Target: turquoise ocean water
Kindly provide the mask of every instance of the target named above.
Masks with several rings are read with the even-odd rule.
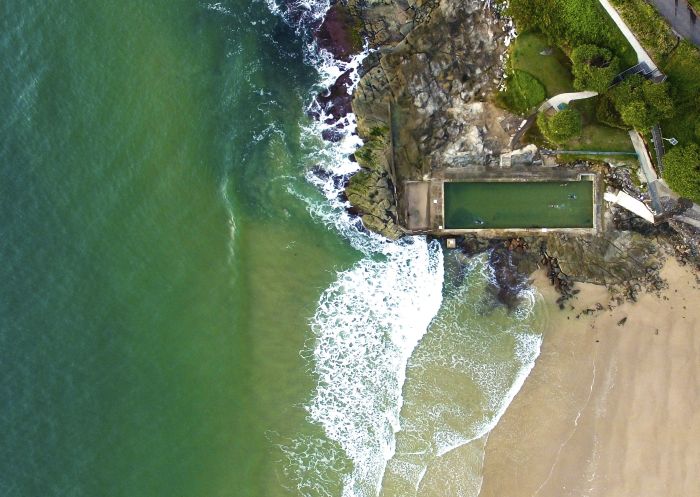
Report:
[[[313,93],[339,70],[309,44],[309,24],[292,22],[283,7],[260,1],[167,1],[8,0],[0,4],[0,109],[0,495],[11,497],[94,496],[157,497],[434,495],[442,473],[457,464],[461,475],[435,495],[473,495],[477,488],[482,440],[533,363],[539,346],[540,316],[531,294],[514,314],[495,305],[486,287],[491,277],[484,257],[469,262],[419,237],[395,244],[362,233],[344,212],[331,182],[308,173],[315,165],[339,174],[353,169],[346,156],[356,144],[351,134],[340,144],[322,143],[319,127],[305,116]],[[311,2],[304,19],[322,15],[327,4]],[[450,455],[469,449],[456,463]]]

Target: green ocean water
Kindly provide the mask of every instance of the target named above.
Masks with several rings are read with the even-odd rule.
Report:
[[[323,288],[332,278],[331,268],[350,264],[357,255],[321,225],[310,222],[303,204],[286,193],[281,176],[302,177],[298,133],[307,89],[315,80],[315,71],[301,62],[301,42],[259,2],[226,2],[227,14],[194,1],[9,1],[1,5],[3,74],[0,101],[3,110],[1,162],[2,237],[0,363],[1,399],[0,494],[6,496],[86,495],[161,496],[280,495],[264,431],[297,432],[304,419],[299,405],[312,387],[300,354],[307,321]]]
[[[309,133],[305,107],[320,76],[309,60],[305,38],[261,1],[231,0],[214,4],[189,0],[152,1],[8,0],[0,4],[0,109],[0,434],[0,495],[11,497],[86,496],[170,497],[372,495],[384,473],[359,470],[390,460],[407,361],[424,333],[434,338],[416,348],[420,367],[408,368],[408,379],[420,377],[406,393],[408,409],[402,422],[414,426],[416,413],[436,400],[419,388],[445,373],[447,365],[425,359],[441,357],[445,346],[466,343],[465,354],[494,353],[506,366],[493,396],[477,381],[457,400],[477,413],[493,412],[524,361],[517,353],[517,339],[484,340],[483,329],[508,330],[515,324],[534,334],[531,319],[484,310],[495,306],[481,289],[489,275],[446,256],[445,302],[441,312],[442,249],[419,238],[404,245],[386,244],[361,233],[310,184],[305,174],[328,146]],[[440,419],[414,436],[441,447]],[[452,428],[450,442],[467,440],[476,425]],[[417,463],[435,465],[438,447]],[[398,458],[412,443],[399,439]],[[451,340],[440,341],[441,330],[452,330]],[[397,464],[390,463],[390,478],[395,479]],[[490,323],[484,328],[463,323]]]

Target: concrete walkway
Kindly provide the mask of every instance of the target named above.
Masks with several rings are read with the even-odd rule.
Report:
[[[619,14],[609,2],[608,0],[599,0],[600,3],[616,24],[630,44],[634,50],[640,63],[643,62],[653,71],[657,71],[658,68],[647,52],[644,49]]]
[[[659,179],[653,167],[652,162],[647,149],[641,136],[636,130],[630,130],[629,135],[636,152],[645,177],[649,184]]]
[[[593,91],[583,91],[581,92],[563,93],[554,96],[547,100],[539,107],[538,111],[544,111],[551,107],[558,111],[561,104],[567,104],[572,101],[590,98],[599,94]]]
[[[675,32],[695,45],[700,47],[700,21],[697,14],[689,6],[686,0],[648,0],[671,25]]]
[[[630,130],[629,134],[638,157],[645,179],[646,179],[653,209],[658,213],[662,213],[662,206],[660,202],[659,187],[660,181],[653,167],[652,161],[647,149],[641,136],[636,130]]]

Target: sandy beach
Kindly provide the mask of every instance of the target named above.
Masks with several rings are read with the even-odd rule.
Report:
[[[561,311],[548,304],[548,325],[540,357],[522,389],[487,440],[482,497],[614,496],[619,497],[686,497],[700,493],[700,290],[694,274],[670,258],[662,272],[670,287],[660,296],[643,294],[635,304],[627,303],[610,309],[606,289],[592,285],[579,285],[581,292],[571,303],[575,309]],[[537,272],[534,280],[548,303],[557,299],[543,272]],[[603,308],[587,315],[581,311],[597,307]]]

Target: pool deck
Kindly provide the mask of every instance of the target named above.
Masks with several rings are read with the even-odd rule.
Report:
[[[603,215],[603,187],[600,175],[581,168],[575,169],[531,167],[501,169],[490,167],[473,166],[460,168],[450,168],[436,172],[431,178],[423,181],[405,181],[405,203],[399,211],[400,221],[409,234],[425,234],[439,237],[472,234],[492,238],[499,238],[520,236],[545,235],[550,233],[590,234],[602,231]],[[489,181],[501,182],[566,181],[593,181],[593,226],[589,228],[518,228],[496,229],[487,228],[467,229],[445,229],[444,212],[444,182],[487,182]]]

